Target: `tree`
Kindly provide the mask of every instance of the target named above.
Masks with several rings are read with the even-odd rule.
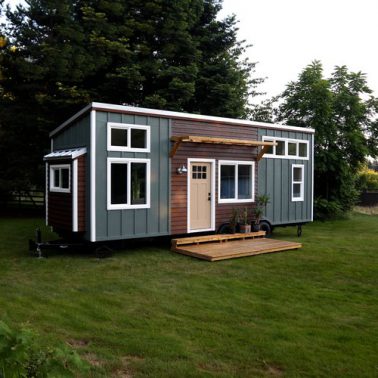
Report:
[[[378,100],[371,95],[372,91],[368,88],[365,75],[360,72],[356,73],[350,72],[345,66],[336,67],[329,80],[323,77],[323,69],[320,62],[315,61],[304,69],[296,82],[290,82],[281,97],[282,102],[278,110],[278,120],[288,124],[303,127],[311,127],[315,129],[315,191],[317,210],[318,215],[329,215],[350,210],[354,204],[358,193],[356,186],[357,173],[368,155],[377,156],[378,152],[378,125],[376,117],[378,109]]]
[[[0,177],[12,187],[18,179],[20,187],[42,181],[41,157],[48,146],[48,132],[74,112],[91,101],[98,101],[233,117],[245,117],[248,112],[248,98],[261,79],[251,77],[255,64],[240,58],[246,48],[245,42],[237,40],[236,17],[231,16],[221,20],[216,20],[222,4],[222,0],[149,0],[29,0],[26,5],[18,5],[14,11],[6,9],[7,25],[4,31],[8,44],[0,52],[3,75],[0,82],[3,91],[0,95],[0,121],[3,144],[0,148],[0,159],[6,163],[0,170]]]

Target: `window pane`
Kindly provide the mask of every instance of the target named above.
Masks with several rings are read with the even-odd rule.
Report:
[[[134,148],[146,148],[146,130],[136,129],[131,129],[131,147]]]
[[[302,168],[298,167],[294,167],[293,172],[293,181],[300,182],[302,181]]]
[[[273,146],[268,146],[265,153],[268,154],[273,154]]]
[[[276,155],[285,155],[285,141],[275,141],[277,142],[276,151]]]
[[[127,203],[127,164],[113,163],[111,165],[111,204],[123,204]]]
[[[299,156],[302,157],[307,157],[307,143],[299,143]]]
[[[294,198],[298,198],[301,197],[301,184],[296,183],[294,184],[293,185],[293,196]]]
[[[60,186],[60,173],[59,169],[53,169],[53,185],[55,188],[59,188]]]
[[[297,155],[297,145],[298,144],[289,142],[288,145],[288,155],[295,156]]]
[[[120,146],[127,147],[127,129],[123,129],[113,128],[111,130],[111,145],[114,146]]]
[[[231,199],[235,198],[235,166],[223,165],[221,167],[221,179],[220,198],[223,199]]]
[[[69,187],[69,169],[65,168],[62,168],[61,171],[61,188],[66,189],[70,188]]]
[[[135,205],[136,204],[146,204],[146,173],[147,169],[145,163],[131,163],[131,204]]]
[[[250,165],[239,165],[238,168],[238,199],[251,199],[252,197],[252,166]]]

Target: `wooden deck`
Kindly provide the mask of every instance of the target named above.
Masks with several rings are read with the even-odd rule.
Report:
[[[209,261],[214,261],[262,254],[297,249],[302,247],[301,243],[278,240],[265,238],[265,232],[261,231],[247,234],[215,235],[204,236],[175,239],[172,240],[172,246],[171,251]]]

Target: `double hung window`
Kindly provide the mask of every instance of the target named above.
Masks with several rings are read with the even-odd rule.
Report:
[[[108,158],[108,209],[131,209],[150,208],[150,159],[144,159],[110,158]]]
[[[61,192],[70,193],[70,164],[61,164],[59,165],[50,165],[50,192]]]
[[[293,164],[292,167],[292,201],[304,201],[304,165],[297,164]]]
[[[254,162],[242,161],[219,161],[219,174],[218,172],[219,179],[218,202],[221,203],[248,202],[254,202]]]

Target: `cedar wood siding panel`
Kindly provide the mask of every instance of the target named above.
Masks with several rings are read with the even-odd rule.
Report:
[[[90,197],[89,193],[90,171],[89,167],[90,155],[90,113],[88,113],[73,122],[67,127],[57,134],[52,137],[54,151],[59,150],[76,148],[81,147],[87,147],[87,154],[79,158],[78,169],[78,174],[80,177],[80,161],[82,161],[81,166],[84,164],[85,179],[83,185],[79,185],[79,194],[81,190],[78,200],[79,222],[79,231],[85,231],[84,238],[88,240],[90,239],[89,227],[85,226],[90,224]],[[84,212],[84,220],[83,217],[83,210]]]
[[[48,178],[47,182],[48,192],[48,224],[54,228],[55,230],[72,231],[72,167],[71,160],[59,160],[48,163]],[[69,164],[71,168],[70,169],[70,175],[71,173],[70,182],[70,193],[66,193],[54,192],[50,191],[50,165],[55,165],[58,164]]]
[[[187,233],[187,175],[177,175],[177,168],[183,165],[187,166],[187,158],[193,158],[216,159],[215,192],[215,217],[216,229],[222,224],[229,221],[233,208],[242,208],[247,207],[252,210],[254,203],[246,203],[218,204],[218,160],[227,160],[256,161],[257,147],[191,143],[182,143],[176,153],[171,162],[171,234],[183,234]],[[257,129],[251,126],[235,125],[194,121],[176,120],[172,120],[172,136],[176,136],[191,135],[252,140],[257,140]],[[255,161],[255,193],[257,188],[258,164]]]
[[[311,155],[312,151],[313,135],[306,133],[266,129],[259,129],[259,138],[261,141],[263,136],[268,136],[304,140],[309,141],[309,160],[289,159],[279,159],[263,157],[259,165],[258,190],[259,194],[268,194],[270,198],[265,217],[268,220],[274,225],[294,224],[311,221],[311,214],[313,197],[312,188],[313,177],[312,176],[313,160]],[[304,201],[293,202],[291,199],[292,191],[292,164],[300,164],[304,165]]]

